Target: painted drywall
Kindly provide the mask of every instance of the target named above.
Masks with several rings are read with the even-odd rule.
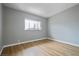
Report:
[[[37,16],[24,12],[13,9],[3,6],[3,44],[6,45],[12,44],[20,42],[28,41],[31,40],[38,39],[42,38],[47,37],[47,19]],[[24,30],[24,20],[27,19],[36,20],[41,22],[42,30]]]
[[[0,3],[0,51],[2,47],[2,5]]]
[[[73,7],[68,9],[69,10],[66,10],[60,13],[55,15],[50,18],[49,18],[48,22],[48,26],[49,30],[48,28],[49,34],[49,35],[51,38],[55,38],[56,40],[68,42],[70,43],[79,45],[79,5],[77,5]]]

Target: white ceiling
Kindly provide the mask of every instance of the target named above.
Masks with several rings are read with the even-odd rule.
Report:
[[[47,17],[45,18],[50,17],[62,11],[74,6],[78,4],[76,3],[77,4],[73,3],[5,3],[4,5],[8,7],[12,8],[23,11],[31,13],[39,16],[45,17]]]

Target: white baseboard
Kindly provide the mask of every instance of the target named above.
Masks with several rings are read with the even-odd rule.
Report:
[[[47,39],[46,37],[44,38],[36,39],[27,41],[15,43],[13,44],[6,45],[2,46],[5,47],[3,48],[13,46],[21,44],[27,43],[40,40]]]
[[[79,45],[78,44],[74,44],[67,42],[59,40],[52,38],[48,37],[50,38],[45,37],[45,38],[36,39],[28,41],[16,43],[7,45],[4,45],[1,50],[0,54],[0,56],[4,48],[17,45],[27,43],[36,41],[41,40],[48,39],[56,41],[67,44],[74,46],[79,47]]]
[[[36,39],[23,42],[16,43],[7,45],[2,46],[5,47],[3,48],[13,46],[21,44],[27,43],[40,40],[47,39],[53,40],[56,41],[67,44],[74,46],[79,47],[79,45],[78,44],[74,44],[69,42],[58,40],[53,38],[47,37],[49,38],[45,37],[45,38]]]
[[[78,44],[74,44],[69,42],[59,40],[50,38],[48,39],[56,41],[67,44],[74,46],[79,47],[79,45]]]
[[[44,38],[36,39],[23,42],[16,43],[12,44],[6,45],[3,46],[0,52],[0,56],[4,48],[17,45],[27,43],[36,41],[41,40],[47,39],[47,37]]]
[[[0,56],[4,48],[3,46],[0,52]]]

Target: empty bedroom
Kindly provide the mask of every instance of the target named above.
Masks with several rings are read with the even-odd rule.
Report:
[[[3,56],[79,56],[79,4],[77,3],[0,3],[0,55]]]

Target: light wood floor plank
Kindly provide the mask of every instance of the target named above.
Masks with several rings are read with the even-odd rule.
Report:
[[[79,47],[77,47],[70,45],[62,43],[55,41],[47,39],[43,39],[45,40],[41,40],[33,42],[22,44],[14,46],[4,48],[1,55],[4,56],[79,56]]]

